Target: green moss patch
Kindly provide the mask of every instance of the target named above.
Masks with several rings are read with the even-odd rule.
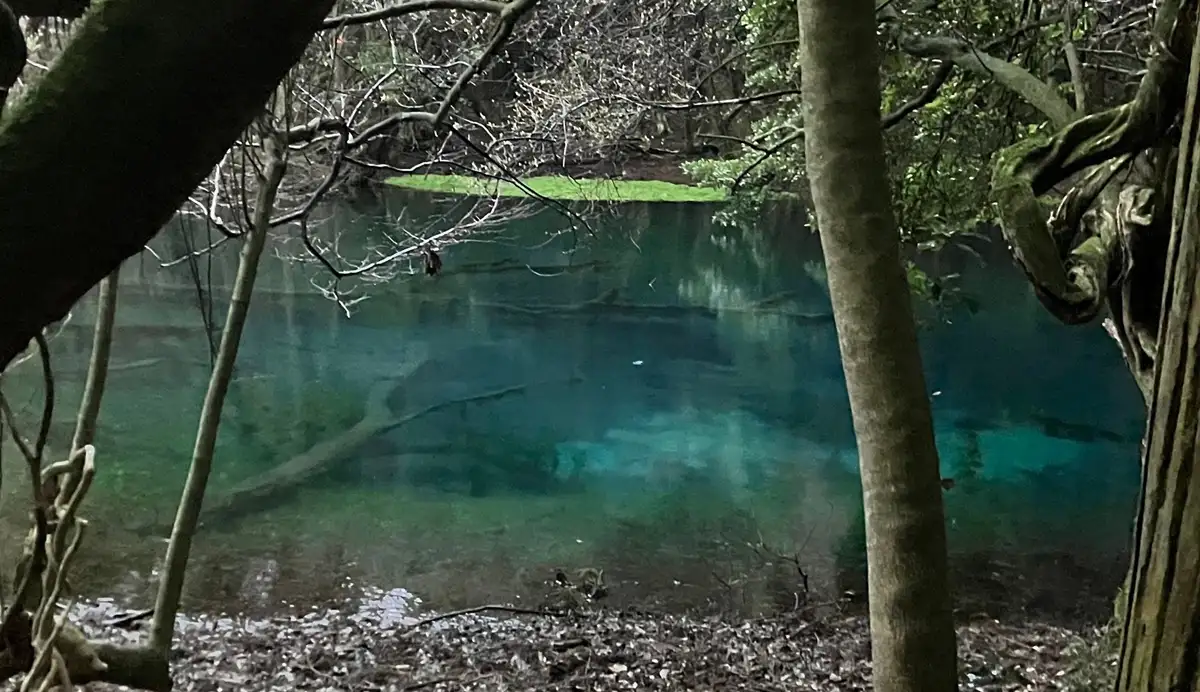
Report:
[[[522,179],[523,184],[537,194],[550,199],[569,201],[644,202],[719,202],[727,199],[727,193],[721,189],[686,185],[661,181],[586,179],[574,179],[562,176],[540,176]],[[510,197],[529,197],[526,191],[511,182],[465,176],[464,175],[410,175],[388,178],[387,183],[400,187],[436,193]]]

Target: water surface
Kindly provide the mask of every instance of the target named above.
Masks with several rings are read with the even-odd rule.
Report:
[[[603,569],[613,603],[763,612],[829,598],[863,590],[861,502],[851,422],[817,239],[785,212],[749,230],[714,227],[709,206],[636,205],[586,231],[553,236],[566,222],[553,212],[511,224],[494,242],[459,245],[444,252],[445,274],[371,286],[349,316],[313,286],[323,281],[317,267],[266,258],[223,424],[209,500],[345,432],[366,413],[401,423],[352,449],[317,476],[225,515],[207,518],[185,594],[190,608],[261,611],[338,596],[355,584],[410,589],[430,605],[452,607],[514,598],[537,604],[557,570]],[[1136,492],[1141,403],[1113,345],[1099,327],[1061,327],[1042,310],[1000,246],[976,242],[975,252],[947,251],[926,266],[940,275],[959,273],[965,299],[921,308],[922,343],[944,474],[956,484],[946,495],[957,593],[962,611],[1069,618],[1102,615],[1122,568]],[[201,306],[210,303],[218,330],[236,265],[236,247],[203,261],[164,269],[148,254],[129,260],[123,273],[116,343],[99,438],[99,473],[87,513],[93,521],[79,587],[144,601],[186,471],[211,359]],[[52,445],[65,446],[85,373],[95,295],[82,302],[53,344],[60,400]],[[395,229],[399,196],[369,207],[338,210],[332,225],[349,249]],[[32,415],[37,406],[37,371],[27,363],[10,376],[6,391]],[[3,516],[16,536],[24,522],[17,463],[7,463]],[[163,237],[154,246],[162,257],[184,250],[178,238]]]

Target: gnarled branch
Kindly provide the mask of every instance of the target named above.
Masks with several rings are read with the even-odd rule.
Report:
[[[902,49],[914,57],[937,58],[951,62],[964,69],[995,80],[1011,90],[1045,115],[1057,127],[1064,127],[1076,118],[1076,113],[1069,103],[1059,95],[1055,89],[1019,65],[993,56],[961,40],[945,37],[929,37],[903,36],[900,42]]]
[[[999,153],[993,166],[992,189],[1004,235],[1016,260],[1030,280],[1041,302],[1054,316],[1069,324],[1085,323],[1097,317],[1108,302],[1114,311],[1108,330],[1115,335],[1144,394],[1148,390],[1158,309],[1148,307],[1162,292],[1161,266],[1166,254],[1150,249],[1149,232],[1159,226],[1170,195],[1164,179],[1125,183],[1119,191],[1108,188],[1115,174],[1162,139],[1181,111],[1187,72],[1176,56],[1189,52],[1195,29],[1195,2],[1181,13],[1179,0],[1162,0],[1155,23],[1155,53],[1134,100],[1113,109],[1071,121],[1052,136],[1026,140]],[[1053,186],[1092,168],[1063,199],[1052,215],[1042,198]],[[1103,200],[1100,208],[1090,209],[1097,199]]]

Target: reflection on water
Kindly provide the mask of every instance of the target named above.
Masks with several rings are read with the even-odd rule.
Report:
[[[537,603],[558,569],[602,568],[613,603],[764,611],[862,589],[862,523],[853,434],[816,240],[792,218],[768,219],[754,232],[712,228],[704,206],[662,205],[635,208],[584,244],[570,234],[545,242],[558,217],[539,215],[496,243],[463,245],[445,252],[446,275],[376,288],[350,318],[310,287],[313,268],[266,260],[225,414],[202,537],[196,543],[186,597],[191,608],[259,611],[347,596],[352,578],[442,608],[518,598]],[[942,459],[956,580],[963,609],[1003,614],[1022,610],[1062,617],[1102,614],[1120,572],[1134,500],[1141,403],[1102,329],[1061,327],[1044,315],[999,247],[982,247],[985,269],[973,254],[939,256],[939,271],[960,273],[977,309],[926,310],[923,343]],[[184,477],[209,366],[209,345],[187,265],[163,271],[148,256],[132,259],[123,275],[118,334],[99,438],[98,479],[88,511],[95,524],[79,586],[137,601],[147,594]],[[82,304],[53,345],[61,399],[52,444],[65,445],[86,368],[94,297]],[[237,258],[229,251],[198,268],[221,315]],[[37,373],[26,364],[9,379],[9,395],[36,411]],[[374,216],[334,218],[348,234],[367,235],[394,214],[380,206]],[[0,518],[16,537],[25,518],[10,481]]]

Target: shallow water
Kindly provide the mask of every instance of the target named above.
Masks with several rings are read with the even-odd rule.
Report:
[[[401,423],[347,450],[322,474],[287,492],[208,518],[195,550],[186,596],[191,609],[265,612],[342,596],[359,585],[409,590],[433,607],[459,607],[516,597],[537,604],[557,570],[603,569],[613,603],[763,612],[862,591],[861,509],[852,428],[816,238],[783,213],[750,232],[714,228],[703,205],[635,206],[594,232],[546,238],[563,220],[552,213],[512,225],[499,242],[462,245],[445,251],[446,274],[372,288],[350,318],[311,287],[315,268],[266,259],[225,415],[208,502],[215,507],[228,489],[341,434],[371,410]],[[1061,618],[1102,616],[1121,572],[1136,490],[1141,404],[1116,351],[1100,327],[1064,328],[1045,315],[997,243],[973,253],[946,251],[933,270],[960,274],[969,301],[922,309],[922,342],[945,476],[956,482],[946,495],[959,604],[965,612],[1030,613]],[[111,377],[99,434],[99,473],[88,512],[94,523],[78,587],[143,603],[184,478],[209,367],[209,349],[187,265],[163,270],[147,255],[125,266]],[[95,299],[78,308],[53,344],[60,400],[51,445],[64,446],[83,381]],[[221,320],[237,257],[227,251],[198,266]],[[333,223],[349,237],[370,237],[400,201],[336,215]],[[5,384],[33,421],[37,370],[26,363]],[[11,495],[23,489],[10,462],[1,517],[16,536],[25,510]]]

